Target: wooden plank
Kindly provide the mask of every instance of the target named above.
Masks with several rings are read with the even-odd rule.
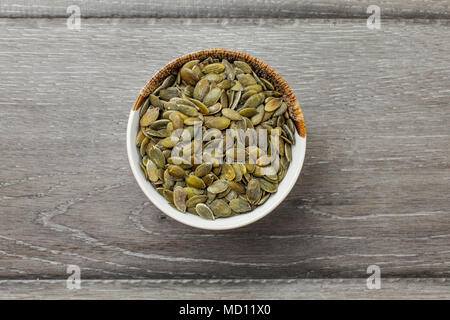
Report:
[[[143,299],[156,299],[160,300],[173,299],[199,300],[210,299],[239,299],[381,299],[450,299],[450,289],[448,279],[413,279],[391,279],[381,282],[381,288],[369,290],[366,285],[366,279],[310,279],[266,280],[141,280],[81,281],[79,289],[67,289],[66,281],[51,280],[29,281],[14,281],[10,280],[0,281],[0,299]]]
[[[81,31],[67,30],[65,19],[0,19],[0,40],[0,150],[0,279],[66,279],[67,264],[80,265],[83,279],[219,278],[365,278],[368,265],[378,264],[384,277],[448,277],[450,260],[449,164],[450,132],[450,62],[444,58],[450,55],[448,22],[416,23],[392,20],[383,22],[381,31],[367,29],[365,20],[341,20],[95,19],[82,20]],[[270,215],[254,224],[237,230],[222,232],[196,230],[171,220],[153,206],[139,189],[129,169],[125,145],[125,132],[129,110],[139,89],[151,74],[168,60],[194,49],[220,46],[246,51],[264,60],[278,70],[292,87],[303,106],[308,134],[305,166],[296,186],[285,201]]]
[[[142,1],[138,0],[124,1],[96,0],[61,0],[57,2],[50,0],[3,0],[0,4],[0,17],[68,17],[67,8],[72,5],[80,6],[82,17],[145,17],[162,18],[166,17],[177,18],[181,17],[190,18],[327,18],[368,18],[367,8],[371,5],[376,5],[380,7],[383,18],[450,18],[449,0],[436,0],[432,1],[422,0],[411,1],[407,0],[319,0],[315,1],[301,0],[237,0],[219,1],[215,0],[193,1],[168,1],[162,0]]]

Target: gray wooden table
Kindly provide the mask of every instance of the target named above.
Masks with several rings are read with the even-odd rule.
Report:
[[[165,0],[150,3],[94,1],[6,1],[0,3],[0,298],[428,298],[450,298],[450,19],[450,1],[317,1],[240,1],[169,4]],[[285,201],[270,215],[252,225],[231,231],[211,232],[189,228],[163,215],[141,192],[130,171],[125,148],[125,135],[128,113],[138,91],[155,70],[174,57],[192,50],[210,47],[224,47],[248,52],[271,64],[292,86],[304,110],[308,137],[305,164],[297,184]],[[67,265],[80,266],[82,283],[80,290],[66,289]],[[68,5],[79,3],[81,14],[81,30],[70,30],[66,24]],[[366,285],[367,267],[374,264],[381,268],[381,290],[369,290]],[[376,4],[381,7],[381,30],[367,28],[367,5]]]

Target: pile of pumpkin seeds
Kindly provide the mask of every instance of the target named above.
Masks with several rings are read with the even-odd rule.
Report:
[[[268,80],[258,76],[246,62],[221,60],[210,57],[202,61],[192,60],[183,65],[177,73],[167,77],[158,88],[151,93],[140,110],[140,127],[136,139],[136,143],[142,158],[140,165],[146,177],[163,197],[172,205],[180,211],[195,214],[207,219],[223,218],[248,212],[267,201],[271,194],[277,191],[278,185],[285,175],[292,158],[291,145],[295,143],[295,126],[288,113],[288,108],[281,95]],[[268,150],[262,150],[256,146],[250,145],[246,146],[244,141],[238,139],[234,147],[226,149],[222,146],[211,158],[203,158],[201,163],[195,162],[194,151],[194,128],[200,128],[202,134],[211,137],[225,137],[226,129],[265,129],[268,133]],[[236,152],[238,143],[244,155],[245,161],[225,162],[225,156],[231,152]],[[173,155],[174,150],[180,143],[184,143],[182,149],[193,146],[189,151],[189,162]],[[200,144],[204,149],[214,143],[215,139],[203,139]],[[280,137],[274,142],[273,135]],[[180,130],[184,133],[175,135]]]

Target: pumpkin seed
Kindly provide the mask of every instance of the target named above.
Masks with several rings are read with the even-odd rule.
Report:
[[[231,120],[242,120],[242,116],[236,111],[229,108],[225,108],[223,109],[222,110],[222,115],[226,117]]]
[[[196,85],[196,84],[198,81],[199,80],[197,76],[192,70],[185,67],[183,67],[180,71],[181,78],[187,83],[190,85]]]
[[[195,170],[195,175],[198,177],[203,177],[210,173],[210,172],[212,168],[212,164],[210,163],[201,163]]]
[[[203,103],[208,107],[209,107],[215,104],[220,98],[223,90],[217,87],[215,88],[214,88],[207,93],[203,100]]]
[[[191,174],[186,177],[185,180],[187,184],[187,185],[198,189],[205,189],[206,187],[206,186],[203,180],[200,178],[196,176]]]
[[[186,201],[186,206],[189,207],[195,207],[198,203],[202,203],[206,202],[207,198],[207,196],[205,195],[194,195]],[[186,193],[187,195],[187,192]]]
[[[224,180],[215,180],[207,189],[207,191],[210,193],[217,194],[223,192],[229,187],[228,183]]]
[[[241,198],[235,198],[237,199],[232,199],[229,203],[230,208],[234,211],[238,213],[242,213],[249,212],[251,209],[249,202]]]
[[[213,200],[209,206],[210,208],[213,212],[216,217],[227,217],[231,215],[232,211],[231,209],[225,201],[221,199],[215,199],[217,200]]]
[[[233,166],[231,164],[225,163],[222,168],[222,174],[225,179],[231,181],[229,180],[234,180],[236,176]]]
[[[261,104],[264,100],[264,98],[262,94],[255,93],[257,94],[254,94],[247,99],[244,105],[244,108],[255,108]]]
[[[215,128],[221,130],[223,130],[227,128],[230,124],[230,119],[229,119],[225,117],[213,117],[206,120],[205,121],[205,126],[209,128]]]
[[[143,127],[149,126],[152,123],[158,118],[159,114],[159,108],[155,108],[151,107],[153,108],[148,108],[148,109],[145,114],[144,114],[140,120],[140,126]]]
[[[274,193],[276,192],[278,187],[277,183],[273,183],[265,179],[259,179],[259,181],[261,189],[269,193]]]
[[[233,181],[229,181],[228,183],[230,188],[234,191],[239,194],[243,194],[246,193],[246,188],[241,184]]]
[[[164,100],[168,100],[167,101],[173,98],[178,97],[180,93],[178,88],[174,87],[169,87],[165,89],[161,89],[159,97]]]
[[[236,76],[239,82],[245,87],[252,85],[258,84],[256,82],[256,81],[252,75],[248,74],[240,74]]]
[[[185,212],[187,207],[186,205],[186,201],[187,193],[183,187],[179,186],[175,186],[173,193],[173,201],[176,208],[182,212]]]
[[[239,114],[242,116],[247,117],[251,117],[255,115],[257,113],[256,108],[252,107],[248,107],[250,108],[244,108],[239,111]]]
[[[163,168],[166,162],[166,160],[162,152],[158,147],[154,146],[153,146],[150,151],[149,157],[155,164],[158,168]]]
[[[170,203],[174,203],[174,198],[173,191],[166,189],[163,190],[163,195]]]
[[[265,105],[265,111],[270,112],[272,112],[276,110],[281,106],[282,100],[281,98],[275,98],[271,100]]]
[[[258,205],[262,205],[263,204],[267,201],[271,194],[269,193],[268,193],[264,195],[258,203]]]
[[[203,100],[208,92],[209,90],[209,81],[205,79],[200,79],[195,86],[193,94],[193,97],[198,100]]]
[[[185,171],[180,166],[176,165],[169,165],[167,169],[170,175],[177,178],[184,178],[185,175]]]
[[[202,203],[198,203],[195,208],[198,215],[206,219],[213,220],[215,219],[214,215],[212,211],[206,204]]]
[[[198,189],[193,187],[189,187],[189,186],[184,188],[187,193],[189,199],[194,196],[203,194],[204,192],[202,189]]]
[[[146,164],[146,170],[148,179],[152,182],[155,182],[159,180],[158,169],[154,162],[149,160]]]
[[[261,196],[261,190],[259,181],[256,179],[251,179],[248,184],[247,187],[246,194],[248,199],[250,203],[254,204],[260,200]]]
[[[203,70],[204,73],[220,73],[224,71],[225,70],[225,66],[221,63],[213,63],[204,67]]]

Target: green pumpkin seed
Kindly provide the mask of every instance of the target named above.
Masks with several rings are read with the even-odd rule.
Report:
[[[274,193],[277,191],[278,185],[279,184],[275,183],[269,181],[265,179],[259,179],[259,181],[261,189],[269,193]]]
[[[222,168],[222,174],[225,179],[229,181],[234,180],[236,176],[236,174],[232,165],[227,163],[225,163]]]
[[[150,94],[149,96],[149,100],[152,106],[156,107],[157,108],[162,109],[164,106],[159,97],[153,94]]]
[[[155,164],[154,162],[149,160],[148,162],[147,160],[146,167],[147,175],[148,179],[152,182],[155,182],[159,180],[158,168]]]
[[[235,182],[233,181],[229,181],[228,183],[230,188],[238,194],[244,194],[246,193],[246,189],[245,186],[240,183]]]
[[[195,117],[199,114],[196,108],[188,105],[176,105],[176,104],[168,107],[168,110],[175,110],[180,112],[190,117]]]
[[[207,115],[205,114],[209,114],[209,110],[207,106],[200,101],[196,99],[190,99],[194,104],[201,113]]]
[[[174,198],[173,191],[166,189],[163,190],[163,195],[166,199],[167,200],[171,203],[173,204],[174,202]]]
[[[227,128],[230,124],[230,120],[228,118],[224,117],[213,117],[206,120],[205,121],[205,126],[209,128],[215,128],[221,130],[223,130]]]
[[[136,138],[136,146],[139,147],[140,147],[142,143],[146,138],[142,131],[143,130],[139,130],[137,135]]]
[[[235,62],[234,60],[234,65],[243,71],[243,72],[248,73],[252,73],[252,69],[246,62],[242,61],[240,61],[236,60]]]
[[[225,70],[225,66],[221,63],[213,63],[208,65],[203,68],[203,71],[205,74],[210,73],[220,73],[224,71]]]
[[[181,77],[187,84],[195,86],[198,81],[199,80],[197,76],[192,70],[185,67],[183,67],[180,71],[180,75]]]
[[[282,100],[281,98],[275,98],[271,100],[265,105],[265,111],[269,112],[273,112],[279,108],[281,106]]]
[[[200,118],[196,117],[189,117],[184,120],[184,124],[188,126],[192,126],[196,123],[198,122],[202,123],[203,122]]]
[[[209,113],[208,114],[212,115],[217,113],[222,110],[222,105],[221,103],[217,103],[209,107],[208,108]]]
[[[207,189],[208,192],[210,193],[217,194],[223,192],[228,189],[229,185],[228,184],[225,180],[217,180],[211,184]]]
[[[249,202],[241,198],[235,198],[237,199],[232,199],[229,204],[230,208],[234,211],[238,213],[242,213],[249,212],[251,209]]]
[[[158,95],[162,89],[168,88],[169,87],[173,85],[176,79],[177,78],[173,75],[171,75],[166,78],[165,79],[162,83],[153,93],[154,95]]]
[[[271,194],[269,193],[268,193],[264,195],[258,203],[258,205],[261,205],[265,203],[269,198]]]
[[[234,81],[233,81],[229,79],[226,79],[224,80],[217,85],[218,88],[226,90],[230,89],[234,84]]]
[[[194,175],[190,175],[185,178],[187,185],[198,189],[205,189],[206,187],[206,186],[203,180],[200,178]]]
[[[203,100],[203,103],[208,107],[209,107],[215,104],[220,98],[223,90],[217,87],[215,88],[214,88],[207,93]]]
[[[224,78],[222,74],[213,73],[209,73],[204,76],[203,79],[207,80],[211,82],[217,83],[221,82]]]
[[[281,127],[283,128],[283,132],[287,135],[286,136],[289,140],[290,141],[294,141],[295,137],[294,139],[294,131],[291,131],[291,130],[287,124],[285,124]]]
[[[251,117],[255,115],[257,113],[256,108],[252,107],[250,109],[250,107],[248,108],[244,108],[239,111],[239,114],[242,116],[247,117]]]
[[[157,120],[150,124],[149,127],[150,128],[154,130],[158,130],[166,128],[168,124],[170,121],[166,119],[159,119],[161,120]]]
[[[156,108],[151,107],[153,108],[148,108],[148,109],[145,114],[144,114],[140,120],[140,126],[143,127],[149,126],[152,123],[158,118],[159,114],[159,110],[160,109]]]
[[[226,117],[231,120],[236,120],[234,121],[242,120],[242,116],[236,111],[229,108],[225,108],[223,109],[222,110],[222,115]]]
[[[200,195],[204,193],[204,190],[195,188],[196,187],[189,187],[189,186],[184,188],[187,193],[188,197],[188,199],[192,198],[193,196]]]
[[[272,91],[275,90],[274,86],[267,80],[263,78],[260,78],[260,79],[263,83],[267,89]]]
[[[210,173],[202,177],[202,179],[205,183],[206,186],[210,186],[217,178],[215,174],[214,173]]]
[[[173,128],[174,130],[183,128],[183,126],[184,122],[182,117],[180,113],[178,112],[174,112],[169,115],[169,118],[173,124]]]
[[[261,104],[264,100],[262,94],[261,94],[255,93],[257,94],[254,94],[247,99],[244,105],[244,108],[255,108]]]
[[[210,205],[209,206],[210,208],[213,212],[216,217],[226,217],[230,216],[232,212],[231,209],[225,201],[220,199],[215,199],[217,200],[212,201]]]
[[[179,211],[184,212],[185,212],[187,207],[186,204],[187,193],[183,187],[179,186],[175,186],[174,188],[173,195],[173,202],[175,206]]]
[[[150,151],[149,157],[155,164],[158,168],[162,168],[165,166],[166,160],[162,152],[158,147],[154,146],[153,146]]]
[[[221,61],[225,68],[225,73],[227,77],[227,79],[232,80],[236,79],[235,78],[235,73],[234,68],[230,63],[228,60],[224,59]]]
[[[291,162],[292,160],[292,152],[291,145],[287,143],[284,144],[285,150],[284,154],[288,162]]]
[[[198,203],[195,208],[198,215],[206,219],[213,220],[215,219],[212,211],[206,204],[202,203]]]
[[[280,106],[275,112],[273,115],[274,117],[278,117],[284,114],[287,110],[287,108],[288,108],[286,103],[284,102],[282,102]]]
[[[173,98],[178,97],[180,93],[178,88],[174,87],[168,87],[170,88],[162,89],[160,92],[160,96],[159,94],[160,99],[167,100],[167,101]]]
[[[200,79],[195,86],[194,90],[193,95],[194,98],[201,101],[202,100],[204,99],[209,90],[209,81],[205,79]]]
[[[212,168],[212,164],[210,163],[201,163],[195,170],[195,175],[200,178],[205,176],[210,173]]]
[[[259,181],[256,179],[251,179],[248,184],[246,194],[248,199],[250,203],[254,204],[260,200],[261,196],[261,190]]]
[[[240,84],[241,84],[245,87],[252,85],[258,84],[256,82],[256,81],[252,75],[248,74],[240,74],[236,76]]]
[[[167,169],[170,175],[177,178],[184,178],[185,174],[185,173],[184,169],[177,165],[169,165]]]
[[[189,207],[194,207],[198,204],[201,203],[205,203],[207,200],[207,196],[205,195],[194,195],[186,201],[186,206]],[[187,192],[186,193],[187,195]]]

